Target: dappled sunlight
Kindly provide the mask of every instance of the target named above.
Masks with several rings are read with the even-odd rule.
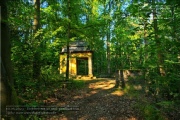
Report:
[[[126,120],[139,120],[137,118],[133,117],[129,118]]]
[[[99,89],[106,90],[114,87],[115,85],[115,80],[111,81],[113,80],[102,81],[98,81],[98,79],[96,83],[90,83],[89,88],[94,89]]]
[[[111,95],[123,96],[125,93],[123,91],[117,90],[113,92],[112,91]]]
[[[58,101],[57,106],[65,106],[67,104],[64,102],[59,102]]]
[[[57,104],[59,106],[79,106],[81,110],[77,111],[68,111],[63,113],[63,116],[60,117],[61,120],[73,119],[84,120],[88,119],[107,120],[112,119],[133,120],[139,120],[135,117],[136,115],[133,108],[131,107],[134,103],[132,99],[130,99],[125,96],[126,92],[123,90],[119,88],[115,88],[116,81],[112,79],[98,79],[94,80],[81,80],[85,82],[85,87],[71,94],[70,97],[65,97],[67,98],[62,101]],[[135,88],[140,89],[140,86],[134,86]]]
[[[142,90],[142,86],[140,85],[135,85],[133,86],[135,90]]]
[[[88,115],[86,115],[80,118],[78,119],[81,120],[87,120],[89,118]]]
[[[49,97],[49,98],[46,99],[48,100],[44,100],[44,102],[53,103],[57,102],[59,100],[56,98]]]
[[[126,84],[126,88],[124,90],[125,93],[128,94],[133,92],[142,91],[143,90],[143,86],[139,84],[137,85],[132,85]]]
[[[106,85],[97,84],[99,85],[95,84],[90,84],[89,88],[94,89],[104,88]]]
[[[115,80],[103,80],[102,82],[101,78],[98,82],[98,80],[96,80],[97,82],[90,83],[88,87],[90,89],[92,89],[91,92],[87,93],[86,96],[89,96],[95,94],[99,94],[97,93],[104,91],[104,90],[108,91],[106,90],[110,91],[106,93],[109,93],[106,95],[124,96],[123,95],[125,94],[122,90],[118,89],[114,89],[115,84]]]
[[[79,95],[78,96],[74,96],[73,99],[80,99],[84,97],[80,95]]]
[[[95,94],[99,92],[96,90],[92,91],[91,90],[90,94]]]
[[[94,90],[92,91],[91,91],[85,94],[86,95],[81,98],[89,97],[93,95],[98,93],[100,91],[98,90]]]

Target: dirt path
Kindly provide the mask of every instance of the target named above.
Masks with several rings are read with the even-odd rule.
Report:
[[[115,80],[109,79],[98,79],[96,80],[86,80],[85,82],[85,86],[83,89],[66,93],[69,95],[65,95],[64,99],[59,100],[57,104],[55,105],[60,106],[67,106],[74,107],[72,106],[77,106],[81,109],[78,111],[65,111],[58,115],[49,117],[49,120],[139,120],[137,110],[134,109],[133,106],[136,102],[135,99],[131,99],[126,96],[123,91],[115,89],[114,87],[115,83]]]

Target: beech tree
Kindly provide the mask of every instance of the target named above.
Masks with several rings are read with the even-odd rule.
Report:
[[[10,42],[11,44],[10,35],[10,31],[8,22],[8,18],[7,3],[10,2],[6,0],[2,0],[0,3],[1,9],[1,36],[1,59],[0,57],[1,65],[1,82],[0,80],[1,88],[1,100],[0,98],[1,106],[1,112],[2,118],[5,118],[6,114],[6,107],[9,105],[16,105],[18,104],[18,100],[15,88],[14,87],[14,80],[12,74],[13,76],[12,70],[13,72],[11,61],[11,49]],[[15,119],[15,116],[12,116],[11,119]]]
[[[33,48],[34,53],[33,58],[33,78],[36,80],[38,80],[40,76],[41,63],[40,58],[41,54],[40,56],[40,49],[41,45],[40,47],[41,44],[39,31],[37,30],[40,30],[40,0],[34,0],[34,6],[35,10],[34,15],[33,30],[34,35],[33,38],[33,46],[34,50]]]

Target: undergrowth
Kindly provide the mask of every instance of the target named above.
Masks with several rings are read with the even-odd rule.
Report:
[[[142,86],[142,84],[141,83],[137,83],[140,85],[134,84],[133,85],[130,81],[126,83],[126,87],[125,87],[124,91],[127,95],[128,97],[136,99],[136,104],[134,104],[134,109],[138,110],[139,113],[141,118],[144,120],[167,120],[166,116],[156,105],[153,100],[152,100],[145,96],[144,88],[143,87],[139,87],[142,89],[137,89],[137,86]]]
[[[68,83],[67,85],[67,89],[72,90],[76,89],[80,89],[84,87],[85,84],[84,81],[80,80],[71,80],[69,85]]]

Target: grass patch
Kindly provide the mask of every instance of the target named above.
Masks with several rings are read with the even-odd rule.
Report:
[[[72,83],[67,85],[67,89],[72,90],[77,89],[81,89],[85,86],[85,82],[82,80],[71,80],[70,82]]]

